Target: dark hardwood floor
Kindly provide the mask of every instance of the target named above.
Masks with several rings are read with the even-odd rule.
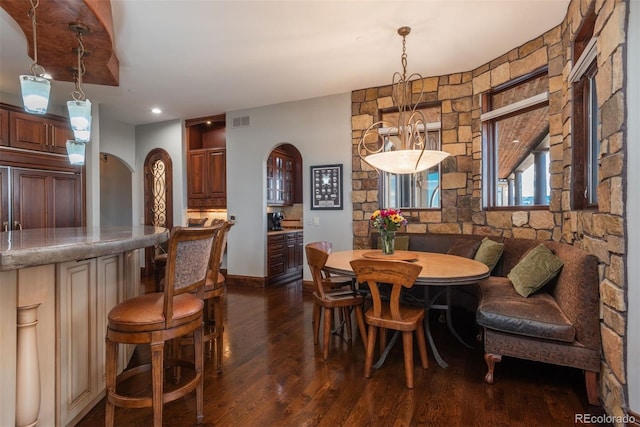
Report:
[[[436,312],[432,322],[435,339],[443,357],[451,366],[447,369],[440,368],[430,354],[428,371],[419,367],[417,352],[415,358],[415,389],[405,389],[401,340],[397,343],[382,368],[374,371],[371,379],[363,379],[364,349],[356,328],[354,344],[350,345],[337,336],[332,337],[332,346],[328,361],[323,361],[321,347],[313,344],[311,316],[312,298],[298,286],[291,285],[262,289],[247,287],[230,287],[227,291],[223,373],[217,376],[210,359],[205,359],[205,426],[511,426],[575,426],[575,414],[602,415],[602,409],[588,406],[582,373],[577,370],[507,358],[497,365],[494,386],[483,383],[485,367],[481,345],[471,350],[464,347],[451,336],[445,325],[438,322]],[[164,426],[189,426],[195,424],[195,397],[192,393],[189,397],[164,405]],[[116,408],[116,426],[152,425],[151,410]],[[476,333],[472,314],[460,310],[454,312],[457,330],[471,343]],[[104,426],[104,399],[80,421],[79,426]],[[147,358],[147,352],[140,348],[136,356],[140,360]],[[145,386],[134,383],[131,388]]]

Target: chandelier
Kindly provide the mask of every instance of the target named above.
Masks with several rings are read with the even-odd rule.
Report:
[[[31,75],[19,75],[24,108],[26,112],[38,114],[47,114],[51,84],[47,77],[44,67],[38,64],[36,9],[39,4],[39,0],[30,0],[31,8],[28,14],[32,24],[33,44],[33,62],[30,68]]]
[[[405,26],[397,30],[402,39],[403,46],[401,60],[402,66],[402,73],[398,72],[394,73],[392,81],[392,98],[394,105],[398,108],[397,123],[386,120],[377,121],[367,128],[360,139],[358,146],[358,154],[363,161],[377,170],[398,174],[412,174],[426,170],[438,164],[450,154],[439,150],[437,146],[430,146],[427,134],[427,121],[425,115],[418,107],[424,96],[424,85],[420,85],[420,91],[416,99],[412,99],[412,82],[424,79],[420,74],[414,73],[407,77],[406,37],[411,31],[410,27]]]

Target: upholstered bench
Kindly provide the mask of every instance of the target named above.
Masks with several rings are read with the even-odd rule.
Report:
[[[501,254],[492,269],[491,276],[478,284],[476,321],[482,329],[481,335],[484,343],[485,359],[488,369],[484,380],[493,384],[495,363],[500,361],[502,356],[507,356],[577,368],[585,371],[585,381],[589,403],[598,404],[596,376],[600,369],[599,279],[597,258],[578,248],[559,242],[489,236],[491,243],[501,244]],[[542,288],[525,297],[518,293],[511,279],[524,263],[524,258],[541,244],[561,262],[561,266]],[[408,249],[413,250],[456,254],[473,258],[479,255],[469,252],[469,248],[478,248],[485,236],[456,234],[403,234],[398,235],[409,236]],[[525,269],[521,274],[530,274],[530,270]]]

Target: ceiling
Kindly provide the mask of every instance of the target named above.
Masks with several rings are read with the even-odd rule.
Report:
[[[420,1],[348,0],[297,1],[259,0],[111,0],[113,18],[115,51],[120,64],[120,86],[84,85],[87,97],[100,105],[100,114],[135,125],[180,118],[186,119],[218,114],[235,110],[347,92],[353,90],[390,84],[393,73],[401,70],[402,40],[395,30],[404,24],[413,28],[407,39],[408,72],[431,76],[471,70],[542,34],[560,23],[567,12],[569,0],[424,0]],[[4,10],[0,11],[0,100],[19,93],[18,74],[28,74],[32,60],[27,55],[27,40],[17,24]],[[72,83],[56,81],[53,75],[52,102],[61,106],[71,97]],[[150,114],[150,109],[157,106],[163,110],[159,115]],[[84,39],[89,45],[91,34]]]

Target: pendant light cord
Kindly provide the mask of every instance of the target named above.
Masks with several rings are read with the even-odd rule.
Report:
[[[35,76],[41,77],[45,75],[46,71],[42,66],[38,64],[37,36],[37,30],[36,9],[39,4],[39,0],[30,0],[31,8],[27,15],[31,20],[32,24],[33,42],[33,50],[34,60],[32,64],[30,69],[31,73]]]

